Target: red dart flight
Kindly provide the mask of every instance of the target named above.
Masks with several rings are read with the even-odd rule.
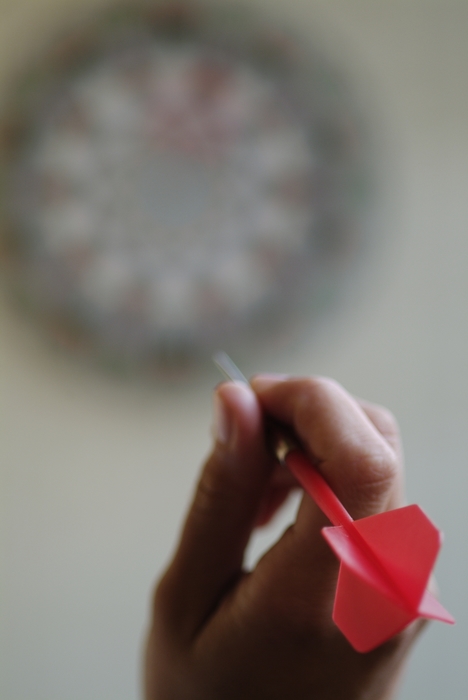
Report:
[[[323,528],[322,533],[341,562],[333,613],[333,620],[354,648],[360,652],[370,651],[395,635],[418,617],[434,619],[453,624],[455,620],[426,588],[442,541],[441,533],[416,504],[354,521],[310,460],[299,449],[293,449],[282,456],[282,460],[335,526]]]

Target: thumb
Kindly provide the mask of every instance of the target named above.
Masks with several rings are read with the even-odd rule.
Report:
[[[262,412],[257,398],[248,385],[231,382],[220,385],[215,392],[215,445],[203,469],[187,518],[176,555],[158,590],[159,597],[163,596],[163,606],[174,622],[190,636],[198,629],[232,583],[236,581],[241,572],[245,548],[255,523],[262,497],[269,480],[273,464],[265,449],[263,435]]]

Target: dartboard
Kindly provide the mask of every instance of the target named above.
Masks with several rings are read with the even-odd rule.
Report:
[[[341,83],[315,58],[301,50],[298,41],[247,16],[231,15],[205,8],[158,6],[157,10],[117,14],[73,34],[76,39],[49,52],[16,91],[3,122],[3,230],[5,267],[10,287],[56,339],[77,350],[118,363],[146,366],[172,358],[203,355],[220,345],[228,346],[280,324],[301,298],[314,297],[352,247],[357,230],[355,212],[363,177],[359,130]]]

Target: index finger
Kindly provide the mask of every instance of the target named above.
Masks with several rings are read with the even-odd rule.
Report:
[[[266,412],[294,429],[304,448],[313,459],[337,495],[354,518],[365,517],[399,504],[394,502],[402,478],[400,461],[395,451],[370,419],[358,402],[335,381],[323,378],[279,378],[269,375],[259,375],[253,378],[251,384]]]

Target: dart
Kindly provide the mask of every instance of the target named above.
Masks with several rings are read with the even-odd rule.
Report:
[[[287,467],[334,526],[322,528],[322,534],[340,561],[340,566],[332,619],[357,652],[368,652],[390,639],[418,618],[433,619],[452,624],[454,620],[427,588],[429,579],[442,543],[442,534],[418,505],[411,505],[354,521],[310,458],[306,456],[297,439],[283,426],[270,419],[267,426],[268,439],[279,462]],[[225,377],[232,381],[248,382],[235,364],[224,352],[217,352],[213,359]]]

